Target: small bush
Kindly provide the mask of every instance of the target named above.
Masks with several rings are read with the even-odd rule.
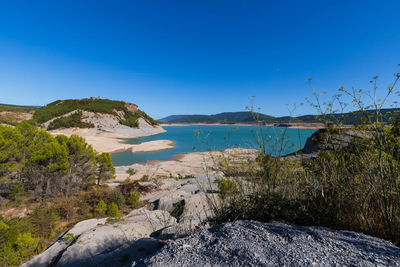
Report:
[[[106,214],[110,216],[115,217],[121,216],[120,211],[119,213],[118,205],[114,203],[112,203],[108,205]]]
[[[219,194],[222,199],[224,199],[229,195],[238,191],[236,184],[231,180],[224,178],[223,178],[218,181],[218,186]]]
[[[75,216],[77,211],[76,210],[75,203],[76,199],[74,198],[70,199],[64,199],[60,201],[61,202],[57,204],[55,208],[55,211],[61,219],[69,221],[67,220],[69,220]]]
[[[102,200],[100,200],[96,207],[95,212],[96,210],[96,215],[100,216],[104,216],[105,215],[107,211],[107,207],[106,203]]]
[[[116,193],[115,191],[113,198],[112,197],[112,202],[113,202],[119,206],[117,207],[121,207],[125,204],[126,200],[123,194],[119,191],[117,191]]]
[[[21,200],[22,198],[25,194],[24,186],[22,182],[16,182],[18,183],[14,183],[10,188],[10,189],[9,193],[8,198],[15,201],[17,200]]]
[[[43,204],[41,205],[35,209],[31,216],[31,220],[35,227],[33,230],[39,236],[44,238],[48,238],[53,235],[55,231],[60,219],[59,217],[52,208],[47,206]]]
[[[173,205],[173,209],[170,212],[170,214],[171,216],[176,218],[178,222],[182,219],[185,211],[186,206],[185,205],[185,201],[183,200],[179,202],[178,202]]]
[[[64,243],[68,245],[69,245],[73,242],[75,241],[75,235],[72,233],[67,233],[63,238]]]
[[[138,206],[140,197],[139,196],[138,192],[135,190],[134,189],[131,193],[131,194],[128,201],[129,201],[129,203],[132,208],[136,208]]]
[[[134,181],[128,183],[122,184],[121,188],[121,192],[128,198],[129,198],[130,194],[133,190],[135,190],[139,193],[147,193],[151,191],[152,190],[151,186],[147,185],[141,185],[138,181]]]
[[[280,194],[265,192],[255,192],[253,193],[238,199],[229,199],[227,203],[224,203],[223,208],[218,211],[217,216],[213,219],[215,224],[218,224],[235,219],[240,220],[255,220],[262,221],[281,220],[288,221],[299,224],[313,224],[314,220],[310,213],[304,210],[300,202],[286,199]]]
[[[145,182],[149,181],[149,176],[148,175],[144,175],[138,180],[141,182]]]
[[[126,172],[129,176],[130,177],[136,174],[137,172],[135,169],[131,168],[129,168]]]

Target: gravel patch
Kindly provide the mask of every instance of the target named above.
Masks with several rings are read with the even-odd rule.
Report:
[[[165,246],[149,258],[134,262],[130,266],[227,266],[400,266],[400,249],[387,241],[362,234],[348,231],[337,231],[321,227],[304,227],[282,223],[264,223],[252,221],[238,221],[228,223],[209,229],[196,232],[184,238],[168,242]]]

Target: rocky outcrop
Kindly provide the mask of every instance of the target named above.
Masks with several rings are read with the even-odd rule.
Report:
[[[125,106],[129,111],[134,112],[138,110],[138,106],[137,105],[132,103],[127,102],[126,101]]]
[[[400,266],[400,249],[387,241],[362,234],[348,231],[338,231],[320,227],[306,227],[277,222],[271,223],[266,223],[251,221],[237,221],[198,231],[182,237],[175,219],[160,211],[156,212],[141,209],[127,216],[123,223],[107,224],[102,220],[88,220],[76,225],[69,233],[75,232],[78,238],[70,244],[66,244],[65,239],[61,238],[43,253],[21,266],[97,266],[152,266],[156,267],[173,266],[395,266]]]
[[[101,113],[97,113],[86,111],[82,111],[82,122],[88,123],[93,125],[95,127],[86,129],[74,128],[58,129],[54,131],[61,132],[67,134],[71,132],[83,132],[87,135],[97,135],[107,133],[119,134],[122,137],[136,137],[147,136],[165,132],[163,128],[159,126],[154,126],[150,124],[143,118],[138,118],[138,127],[134,128],[121,124],[120,120],[124,118],[124,113],[121,111],[116,111],[117,115]],[[61,117],[67,117],[79,111],[73,111],[52,119],[42,124],[42,127],[47,128],[51,122]]]
[[[160,210],[151,211],[144,208],[133,211],[122,219],[122,221],[113,223],[108,223],[106,218],[100,219],[93,219],[80,222],[69,231],[62,236],[44,252],[22,265],[23,267],[50,266],[119,266],[131,258],[131,261],[139,257],[143,257],[147,255],[147,251],[152,252],[160,247],[160,242],[156,239],[148,238],[152,233],[176,224],[176,219],[170,216],[168,212]]]
[[[171,212],[177,218],[179,223],[174,228],[176,232],[181,234],[189,232],[195,229],[203,223],[208,218],[213,214],[210,208],[209,202],[214,195],[209,192],[217,191],[217,179],[205,176],[200,176],[202,177],[178,179],[163,179],[159,190],[146,195],[141,199],[148,202],[147,208],[151,210],[163,210]],[[168,229],[169,232],[172,229]]]
[[[342,129],[337,133],[329,133],[328,135],[327,129],[320,129],[312,134],[306,141],[304,148],[300,151],[304,156],[309,157],[313,157],[317,156],[318,151],[323,150],[331,150],[346,149],[355,138],[367,139],[372,137],[372,133],[367,131],[356,130],[346,129]]]
[[[67,133],[72,130],[88,130],[86,134],[93,135],[97,135],[103,133],[121,135],[117,138],[131,138],[151,135],[160,133],[165,131],[160,127],[156,121],[143,111],[138,109],[137,105],[132,103],[92,97],[91,98],[77,99],[58,100],[36,110],[33,116],[34,121],[41,125],[45,129],[51,130],[66,131]]]
[[[151,257],[138,260],[124,266],[152,266],[156,267],[175,266],[372,266],[400,266],[400,249],[389,242],[362,234],[346,231],[337,231],[320,227],[304,227],[282,223],[265,223],[250,221],[238,221],[231,223],[227,223],[210,229],[199,231],[187,237],[169,242]]]

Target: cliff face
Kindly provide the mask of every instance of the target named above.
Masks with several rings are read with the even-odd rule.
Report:
[[[346,149],[355,138],[364,139],[368,139],[372,137],[372,133],[367,131],[356,130],[350,129],[341,129],[341,131],[337,133],[333,133],[329,134],[326,129],[320,129],[312,134],[307,140],[304,148],[300,152],[309,157],[317,156],[318,151],[323,150],[329,150]]]
[[[126,101],[125,106],[128,110],[132,112],[136,112],[138,110],[138,106],[134,104],[127,102]]]
[[[120,123],[120,117],[118,116],[107,114],[101,114],[83,111],[82,114],[82,122],[93,125],[89,128],[73,127],[63,127],[56,129],[50,130],[50,133],[67,135],[76,134],[87,138],[89,136],[98,136],[114,138],[133,138],[153,135],[161,133],[166,131],[162,127],[158,126],[154,126],[150,124],[143,118],[138,118],[137,123],[138,127],[131,127],[124,125]],[[42,124],[47,130],[51,121]],[[90,143],[90,139],[86,140]]]

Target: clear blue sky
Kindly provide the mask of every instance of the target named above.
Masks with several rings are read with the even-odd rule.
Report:
[[[104,1],[98,0],[40,1],[0,0],[0,103],[43,105],[58,99],[88,97],[93,96],[134,102],[142,109],[157,119],[172,114],[211,114],[226,111],[242,111],[248,103],[248,98],[254,96],[263,113],[274,115],[288,115],[285,104],[301,103],[311,93],[305,82],[312,76],[314,85],[321,90],[334,91],[341,86],[366,88],[371,77],[375,75],[381,75],[381,85],[386,86],[392,79],[392,74],[399,71],[397,64],[400,63],[400,1],[304,0],[300,1],[272,0],[253,1],[249,0],[181,0]],[[306,107],[298,111],[302,114],[312,113],[311,108]]]

